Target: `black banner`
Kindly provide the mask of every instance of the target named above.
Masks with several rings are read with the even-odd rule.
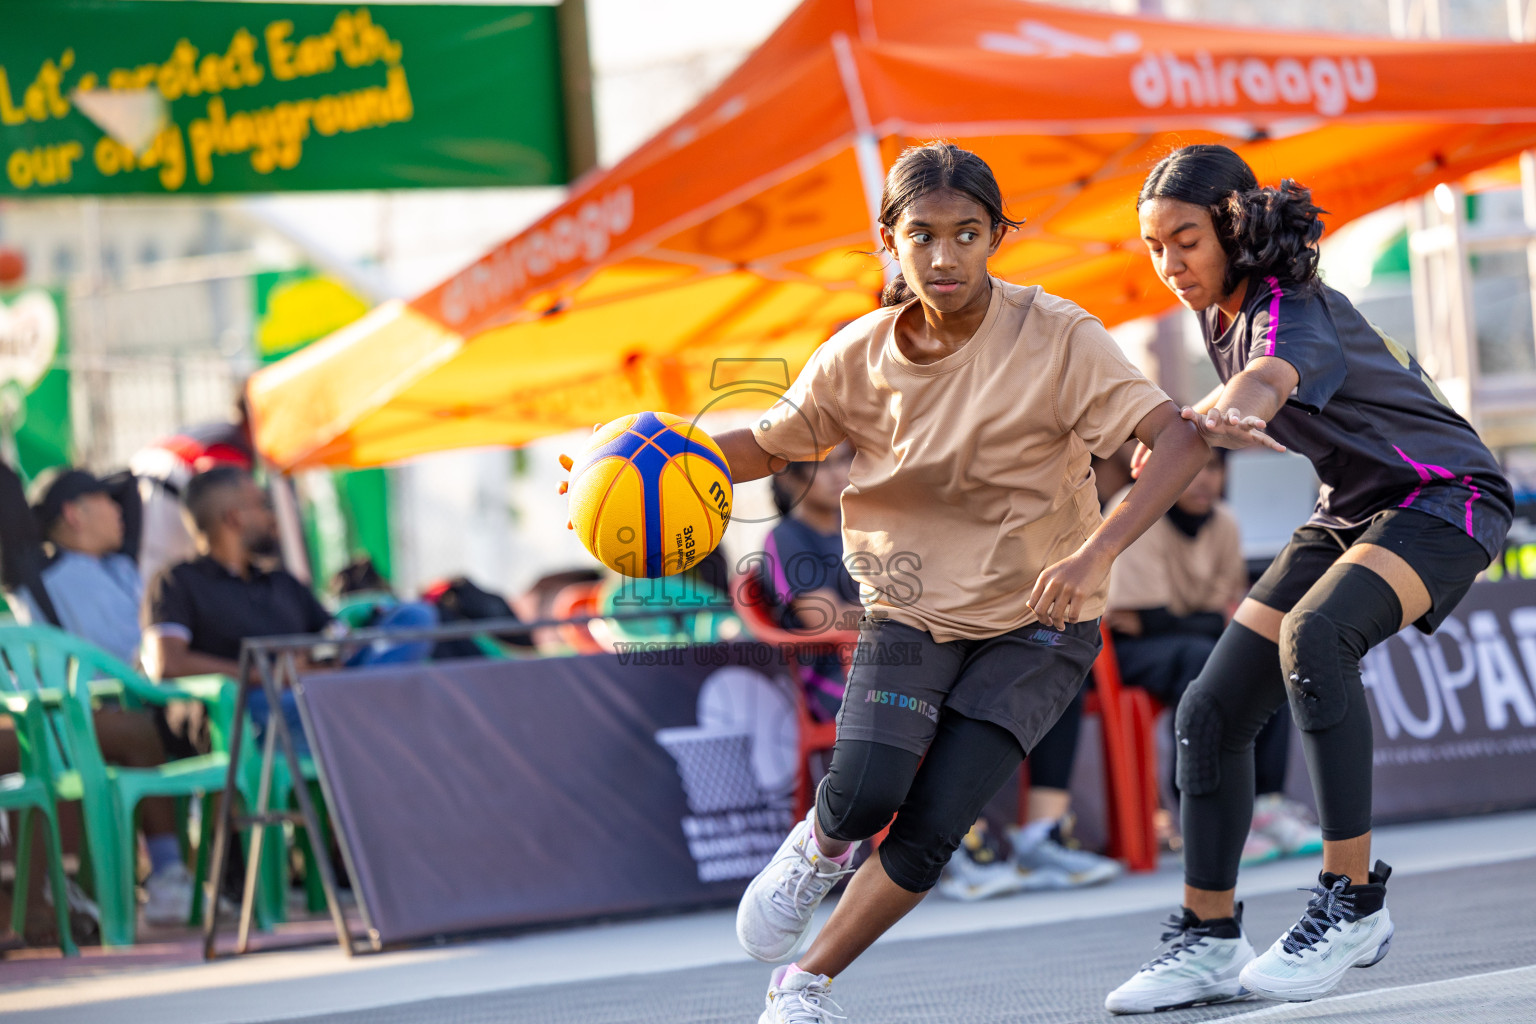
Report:
[[[679,649],[642,647],[617,655],[514,661],[469,660],[414,666],[391,666],[309,676],[303,682],[314,747],[329,782],[334,818],[354,854],[354,881],[385,943],[517,926],[725,903],[737,897],[793,824],[788,802],[794,780],[796,729],[788,678],[771,647],[737,644]]]
[[[1381,822],[1441,817],[1473,812],[1536,806],[1536,595],[1536,581],[1510,579],[1495,583],[1478,583],[1435,633],[1427,637],[1411,627],[1369,653],[1362,663],[1363,680],[1371,700],[1375,733],[1374,818]]]

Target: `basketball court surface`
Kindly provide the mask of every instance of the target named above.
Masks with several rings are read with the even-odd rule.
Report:
[[[128,968],[105,957],[62,978],[0,968],[0,1013],[16,1024],[142,1021],[152,1024],[236,1024],[301,1019],[319,1024],[715,1024],[756,1021],[769,968],[746,959],[734,942],[732,910],[723,909],[659,919],[582,927],[348,959],[333,947],[265,953],[214,963]],[[1103,996],[1148,957],[1179,892],[1178,863],[1167,858],[1160,871],[1080,892],[1026,894],[970,905],[930,898],[832,986],[853,1024],[1045,1024],[1115,1020],[1102,1009]],[[1130,1018],[1170,1024],[1204,1021],[1325,1021],[1352,1024],[1536,1022],[1536,811],[1379,829],[1377,852],[1395,866],[1388,897],[1398,934],[1389,957],[1373,969],[1353,971],[1333,995],[1306,1005],[1251,1001]],[[1296,920],[1320,862],[1298,858],[1246,870],[1242,887],[1249,937],[1260,949]]]

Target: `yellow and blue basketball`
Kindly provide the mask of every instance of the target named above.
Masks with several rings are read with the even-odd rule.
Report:
[[[653,578],[687,571],[717,546],[729,520],[733,487],[725,456],[707,434],[679,416],[644,411],[600,426],[572,467],[569,488],[570,521],[585,547],[602,563],[626,576]]]

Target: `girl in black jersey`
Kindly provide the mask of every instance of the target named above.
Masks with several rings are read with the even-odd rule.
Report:
[[[1464,596],[1474,577],[1500,553],[1512,516],[1512,493],[1494,457],[1410,355],[1316,276],[1321,221],[1307,189],[1286,179],[1279,188],[1260,188],[1247,163],[1226,146],[1198,145],[1177,150],[1154,167],[1137,198],[1141,232],[1160,278],[1200,319],[1206,346],[1223,384],[1183,413],[1213,446],[1291,448],[1310,459],[1323,485],[1313,514],[1246,597],[1177,711],[1178,768],[1186,857],[1183,913],[1170,921],[1167,949],[1106,998],[1110,1012],[1142,1012],[1260,995],[1293,1000],[1311,1000],[1331,990],[1352,966],[1371,966],[1385,955],[1394,930],[1383,899],[1390,867],[1370,863],[1372,730],[1358,663],[1368,649],[1410,624],[1430,633]],[[1302,734],[1325,842],[1323,871],[1300,921],[1257,958],[1243,934],[1234,892],[1241,849],[1253,814],[1253,737],[1287,699]]]

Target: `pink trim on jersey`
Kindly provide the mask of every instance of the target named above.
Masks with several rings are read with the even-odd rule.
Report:
[[[1431,473],[1443,479],[1453,480],[1455,475],[1443,467],[1419,463],[1410,457],[1400,448],[1394,445],[1394,449],[1402,459],[1412,466],[1420,478],[1420,483],[1398,507],[1410,507],[1419,495],[1423,485],[1432,479]]]
[[[1265,279],[1271,290],[1271,300],[1269,310],[1269,323],[1266,336],[1267,345],[1265,355],[1270,356],[1274,355],[1279,318],[1279,310],[1282,294],[1277,278],[1271,275]]]
[[[780,557],[775,539],[770,531],[765,543],[765,552],[768,556],[771,564],[771,574],[776,597],[780,603],[787,608],[792,601],[793,595]]]
[[[1479,496],[1479,492],[1470,475],[1463,477],[1463,482],[1471,489],[1471,495],[1466,503],[1466,513],[1465,528],[1470,538],[1474,537],[1473,526],[1472,505]]]

